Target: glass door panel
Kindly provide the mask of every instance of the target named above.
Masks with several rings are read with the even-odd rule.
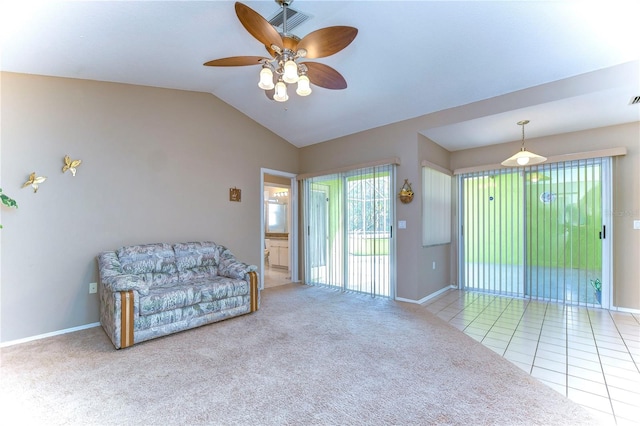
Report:
[[[525,169],[512,169],[470,174],[461,177],[461,262],[460,275],[464,288],[500,294],[565,302],[571,304],[601,304],[601,295],[593,288],[596,281],[603,283],[603,262],[601,232],[603,228],[602,166],[604,159],[592,159],[551,164]]]
[[[374,167],[312,178],[305,180],[305,219],[307,228],[305,247],[305,283],[316,284],[331,286],[347,291],[361,292],[378,296],[393,297],[391,282],[392,233],[393,165]]]
[[[527,236],[528,292],[532,297],[578,304],[599,304],[591,281],[602,280],[602,243],[600,239],[600,232],[602,228],[602,204],[601,165],[599,160],[584,160],[574,162],[541,166],[535,171],[527,172],[525,181]]]
[[[347,290],[369,293],[384,296],[390,297],[390,261],[391,201],[390,172],[386,170],[377,170],[372,173],[362,173],[346,178],[347,206],[346,217],[348,238],[346,239],[347,245],[347,259],[346,264],[348,268]]]

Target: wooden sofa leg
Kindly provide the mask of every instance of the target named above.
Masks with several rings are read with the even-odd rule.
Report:
[[[249,272],[250,282],[250,298],[251,302],[250,312],[254,312],[258,310],[258,296],[259,298],[258,289],[258,280],[257,273],[254,271]]]
[[[121,348],[125,348],[134,345],[134,299],[133,290],[120,292],[121,300]]]

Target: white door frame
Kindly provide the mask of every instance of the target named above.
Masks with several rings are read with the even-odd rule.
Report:
[[[613,224],[612,215],[604,213],[613,211],[613,201],[612,190],[613,186],[612,163],[611,157],[607,157],[601,163],[601,186],[602,190],[601,199],[602,204],[601,208],[602,214],[603,235],[602,242],[602,277],[601,307],[607,309],[616,308],[613,304],[613,269],[612,265],[613,257]]]
[[[264,196],[265,174],[283,177],[290,179],[289,204],[290,217],[288,237],[289,249],[289,263],[291,278],[292,282],[299,282],[298,273],[298,188],[296,174],[265,168],[261,168],[260,179],[260,224],[261,222],[260,230],[261,234],[260,243],[260,273],[259,286],[261,290],[264,289],[264,279],[265,261],[264,257],[265,239],[265,203]]]

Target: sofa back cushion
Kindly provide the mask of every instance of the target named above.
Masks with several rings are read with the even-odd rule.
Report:
[[[151,286],[171,287],[178,283],[178,277],[175,254],[171,245],[164,243],[158,243],[156,244],[150,244],[122,247],[116,251],[123,272],[129,274],[141,275],[145,277],[145,281]]]
[[[185,282],[204,280],[218,275],[219,253],[219,246],[212,242],[191,242],[187,243],[178,243],[173,246],[176,258],[176,263],[180,281]]]

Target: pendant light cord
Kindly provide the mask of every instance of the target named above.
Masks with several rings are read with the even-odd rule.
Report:
[[[529,123],[529,120],[523,120],[517,123],[517,124],[521,126],[522,128],[522,136],[521,151],[525,151],[525,133],[524,126]]]

